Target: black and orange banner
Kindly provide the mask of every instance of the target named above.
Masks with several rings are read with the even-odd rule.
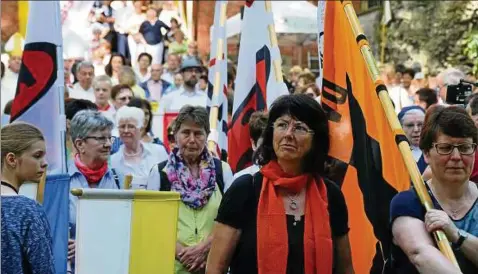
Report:
[[[343,4],[338,1],[327,1],[324,34],[324,72],[322,104],[328,114],[331,139],[330,158],[331,178],[339,184],[345,196],[349,213],[350,236],[355,273],[381,273],[384,261],[389,255],[392,240],[389,228],[389,209],[391,200],[396,193],[410,188],[410,178],[404,162],[395,142],[396,136],[389,124],[376,92],[374,84],[368,74],[367,68],[343,8]]]

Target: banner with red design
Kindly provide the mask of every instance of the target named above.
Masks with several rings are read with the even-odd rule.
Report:
[[[250,116],[254,111],[261,110],[267,110],[275,99],[281,95],[288,94],[288,90],[282,79],[277,79],[273,69],[273,63],[277,62],[281,63],[281,58],[278,46],[273,47],[270,39],[269,26],[274,24],[273,16],[272,12],[266,10],[267,1],[257,1],[249,0],[245,2],[243,22],[242,20],[240,47],[238,59],[237,75],[235,81],[235,85],[233,111],[231,126],[228,133],[229,151],[229,163],[233,171],[237,172],[251,165],[252,161],[252,147],[250,141],[249,129],[248,124]]]
[[[12,105],[11,116],[11,122],[22,121],[30,123],[38,127],[45,137],[47,150],[48,174],[66,173],[65,132],[66,128],[64,112],[64,87],[62,47],[62,32],[60,22],[60,10],[59,3],[55,1],[30,1],[30,9],[24,49],[15,98]]]

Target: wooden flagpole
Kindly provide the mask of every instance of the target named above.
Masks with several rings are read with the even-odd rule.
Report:
[[[351,1],[343,1],[342,5],[354,34],[367,67],[370,76],[375,85],[376,90],[390,126],[398,138],[396,140],[399,149],[408,171],[412,180],[413,185],[421,202],[427,211],[433,208],[433,204],[425,186],[424,182],[412,155],[411,150],[406,138],[400,138],[404,133],[393,108],[387,89],[383,82],[380,78],[380,74],[371,50],[354,9]],[[443,231],[437,231],[433,233],[436,242],[441,252],[459,269],[459,266],[452,249],[446,236]]]
[[[274,68],[275,76],[277,82],[281,82],[283,81],[283,77],[281,64],[281,60],[282,59],[278,58],[274,60],[273,59],[273,64]],[[278,47],[278,44],[277,37],[275,29],[274,22],[272,22],[272,23],[268,25],[269,37],[271,43],[271,47]],[[272,13],[272,4],[270,0],[266,0],[265,2],[265,6],[266,12]]]
[[[219,96],[223,89],[220,85],[221,81],[221,72],[219,69],[215,69],[214,73],[214,86],[209,120],[211,132],[217,133],[217,123],[219,108]],[[224,56],[223,47],[225,42],[228,42],[221,38],[219,36],[217,40],[212,42],[216,42],[216,66],[219,66],[219,61],[223,61]],[[220,6],[220,19],[219,26],[214,26],[215,28],[220,27],[224,27],[226,22],[226,15],[227,1],[223,1]],[[216,151],[216,143],[218,140],[218,138],[213,138],[208,141],[208,147],[209,151],[214,152]],[[220,155],[217,156],[220,157]]]
[[[42,176],[37,186],[36,200],[39,204],[43,204],[44,198],[44,193],[46,182],[46,174],[47,172],[45,171]]]

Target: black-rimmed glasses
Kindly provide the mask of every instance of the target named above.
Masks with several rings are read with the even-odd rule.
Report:
[[[453,152],[455,148],[457,148],[460,154],[463,155],[469,155],[473,154],[476,150],[477,144],[473,143],[465,143],[456,145],[445,143],[434,143],[433,146],[439,155],[449,155]]]
[[[83,139],[93,139],[102,144],[106,144],[108,140],[111,144],[113,144],[116,138],[117,137],[112,136],[106,137],[108,136],[87,136]]]

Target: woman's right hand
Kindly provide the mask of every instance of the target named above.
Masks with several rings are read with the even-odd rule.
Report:
[[[71,239],[69,239],[68,242],[68,260],[70,260],[74,258],[76,249],[75,240]]]

